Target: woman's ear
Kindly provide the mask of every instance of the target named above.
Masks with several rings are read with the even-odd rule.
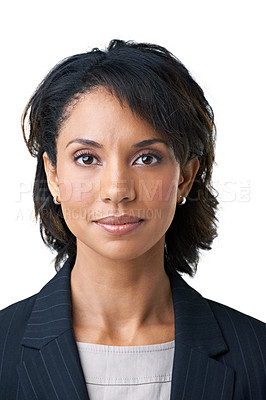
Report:
[[[57,197],[59,196],[59,187],[57,175],[56,168],[52,163],[47,153],[45,152],[43,155],[44,166],[47,179],[47,183],[52,196],[56,198]]]
[[[178,186],[178,197],[177,202],[179,203],[180,202],[180,198],[187,197],[191,189],[196,175],[199,169],[200,163],[198,158],[194,157],[189,161],[187,163],[183,168],[181,172],[181,173]]]

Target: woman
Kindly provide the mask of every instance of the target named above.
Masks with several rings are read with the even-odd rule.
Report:
[[[68,58],[56,66],[43,81],[29,102],[23,117],[24,136],[30,153],[38,159],[34,189],[35,208],[44,242],[57,252],[55,264],[58,273],[38,294],[11,306],[1,312],[0,361],[0,399],[89,399],[172,399],[216,400],[247,399],[266,400],[266,333],[265,324],[228,307],[203,298],[182,279],[180,273],[195,274],[201,249],[209,249],[216,235],[215,212],[218,203],[210,183],[214,156],[215,131],[212,111],[202,91],[179,60],[161,46],[113,40],[106,51],[95,50]],[[24,128],[29,114],[30,130],[28,138]]]

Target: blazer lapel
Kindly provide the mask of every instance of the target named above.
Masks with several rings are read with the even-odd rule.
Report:
[[[24,347],[22,360],[17,369],[22,390],[20,399],[34,400],[39,399],[56,400],[88,400],[88,395],[85,381],[79,357],[72,326],[71,313],[70,284],[71,262],[67,262],[54,278],[45,286],[37,296],[35,304],[27,325],[22,343]]]
[[[216,320],[208,303],[201,295],[192,288],[179,276],[171,279],[175,317],[175,351],[171,392],[171,400],[228,400],[232,399],[234,383],[234,370],[213,358],[228,351],[228,349]]]

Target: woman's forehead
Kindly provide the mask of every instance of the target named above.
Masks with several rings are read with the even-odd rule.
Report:
[[[117,97],[105,88],[100,87],[84,94],[80,98],[68,111],[68,117],[62,125],[59,134],[59,138],[65,142],[80,138],[87,138],[91,140],[109,142],[114,144],[122,140],[126,142],[140,142],[141,140],[155,138],[166,139],[162,134],[157,131],[145,120],[132,111],[126,101],[121,102]]]

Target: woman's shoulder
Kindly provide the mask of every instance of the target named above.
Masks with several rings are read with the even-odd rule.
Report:
[[[204,345],[207,338],[211,344],[215,342],[218,350],[220,344],[222,343],[222,351],[217,352],[214,357],[216,361],[235,373],[235,393],[237,398],[260,399],[264,399],[266,391],[266,383],[265,379],[266,367],[266,324],[263,322],[253,317],[228,306],[206,298],[200,295],[196,290],[185,283],[181,282],[180,286],[186,295],[186,302],[188,311],[190,314],[189,325],[187,319],[185,327],[187,336],[189,327],[193,325],[193,333],[195,326],[201,327],[197,331],[197,342],[199,334],[203,339],[202,344]],[[193,308],[196,312],[192,312]]]
[[[0,387],[3,380],[2,371],[13,370],[13,369],[20,361],[21,353],[22,349],[21,344],[25,330],[35,302],[36,296],[35,295],[10,305],[0,311],[0,364],[3,368],[0,372]]]
[[[209,299],[205,299],[208,303],[219,324],[223,329],[232,331],[236,333],[238,331],[244,329],[246,333],[248,329],[249,330],[254,333],[254,329],[258,334],[259,333],[266,338],[266,323],[253,317],[249,315],[239,311],[231,307]]]
[[[246,374],[260,376],[265,380],[266,350],[266,324],[255,318],[228,306],[206,298],[199,293],[186,282],[178,277],[172,280],[174,297],[175,309],[178,316],[178,327],[183,329],[182,336],[183,343],[192,343],[192,347],[198,346],[199,340],[201,345],[201,350],[206,348],[206,340],[213,348],[213,341],[217,346],[217,350],[222,343],[223,351],[219,351],[216,355],[216,359],[229,366],[245,379]]]
[[[255,381],[262,382],[266,385],[265,379],[266,367],[266,324],[258,319],[236,310],[230,307],[211,300],[206,300],[210,307],[219,326],[225,342],[228,347],[228,351],[219,357],[223,363],[231,366],[234,370],[238,372],[238,376],[243,376],[243,379],[248,379],[249,382]],[[264,390],[266,390],[266,386],[264,386]]]
[[[10,305],[4,309],[0,310],[0,338],[3,338],[8,332],[13,331],[18,332],[18,327],[22,328],[26,324],[29,317],[32,311],[37,295],[36,294],[24,299]]]
[[[217,323],[222,331],[236,331],[244,327],[249,330],[253,331],[254,329],[259,332],[264,336],[266,335],[266,323],[226,305],[207,298],[201,294],[180,276],[171,278],[174,296],[174,299],[177,303],[182,301],[182,309],[186,309],[188,313],[194,317],[202,318],[202,314],[210,316],[214,316]],[[187,303],[189,307],[185,307]]]
[[[0,334],[1,336],[5,326],[7,327],[11,324],[15,324],[18,326],[25,325],[27,322],[32,312],[35,305],[37,299],[40,300],[40,297],[45,297],[52,294],[54,292],[60,291],[60,289],[64,289],[69,290],[68,284],[70,277],[70,263],[66,262],[59,272],[54,275],[40,290],[39,292],[29,297],[12,304],[5,308],[0,311],[0,328],[1,326]],[[62,278],[67,278],[65,283],[61,284]]]

